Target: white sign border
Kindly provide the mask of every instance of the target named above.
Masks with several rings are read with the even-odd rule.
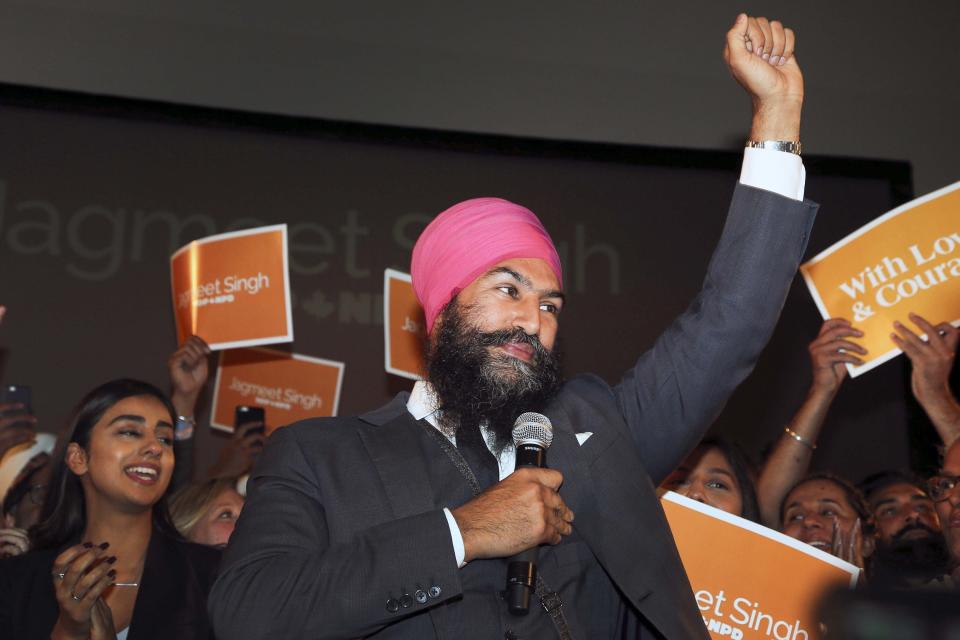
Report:
[[[332,366],[338,370],[337,380],[331,417],[337,416],[345,368],[344,362],[287,352],[275,349],[259,348],[252,348],[252,350],[281,356],[322,365]],[[223,425],[214,421],[217,413],[218,398],[224,357],[226,350],[220,352],[215,378],[213,396],[211,403],[209,424],[212,429],[233,434],[234,430],[233,425]]]
[[[952,184],[910,201],[880,216],[819,253],[801,266],[816,264],[847,244],[888,220],[927,202],[944,196],[960,188],[960,180]],[[898,356],[904,352],[896,347],[861,367],[849,363],[845,364],[851,378],[857,377]],[[823,319],[827,320],[831,317],[813,281],[805,271],[801,270],[801,274]],[[960,327],[960,319],[950,322],[953,326]],[[926,339],[926,334],[922,334],[920,339]]]
[[[668,501],[723,521],[794,549],[800,552],[829,564],[850,574],[850,588],[855,588],[861,572],[858,567],[826,552],[779,532],[773,530],[752,521],[729,513],[681,495],[672,491],[668,491],[661,496],[661,500]]]
[[[386,268],[384,272],[384,300],[383,305],[384,319],[383,323],[384,329],[384,364],[386,372],[395,375],[408,379],[416,381],[422,380],[422,376],[411,372],[394,367],[391,360],[390,317],[390,280],[398,280],[403,282],[412,283],[412,275],[390,268]]]
[[[173,269],[173,261],[181,254],[195,246],[232,238],[253,235],[281,232],[284,285],[284,291],[287,325],[285,334],[254,339],[214,343],[208,345],[211,350],[218,351],[234,348],[250,347],[264,345],[288,343],[294,341],[288,250],[288,231],[286,223],[228,232],[205,237],[190,242],[179,249],[170,257],[170,272],[171,292],[174,292]],[[173,302],[174,318],[176,333],[180,335],[179,317],[176,310],[176,298]]]

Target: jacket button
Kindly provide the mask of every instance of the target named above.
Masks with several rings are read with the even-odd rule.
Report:
[[[400,606],[404,608],[408,608],[412,606],[413,602],[413,598],[408,594],[404,594],[399,601]]]
[[[391,613],[395,613],[400,609],[400,604],[397,599],[389,598],[386,604],[386,610]]]
[[[417,590],[414,595],[415,600],[420,604],[424,604],[427,600],[428,596],[426,592],[422,590]]]
[[[430,598],[436,598],[440,596],[441,592],[441,588],[438,586],[433,586],[429,588],[428,593]]]

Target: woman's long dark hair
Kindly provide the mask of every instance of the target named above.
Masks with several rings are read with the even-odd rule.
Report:
[[[85,450],[89,450],[90,434],[93,427],[112,406],[129,397],[146,396],[155,398],[161,402],[170,414],[171,422],[175,422],[177,413],[170,401],[162,391],[148,383],[131,379],[118,379],[106,383],[89,392],[81,401],[74,412],[65,436],[60,439],[56,453],[51,462],[53,466],[49,488],[43,505],[38,523],[29,530],[33,550],[59,548],[80,537],[86,525],[86,512],[84,495],[80,479],[66,465],[67,450],[70,443],[76,443]],[[179,537],[171,522],[165,500],[161,498],[153,507],[154,526],[168,534]]]
[[[701,442],[698,448],[706,450],[711,448],[715,449],[721,453],[734,472],[741,493],[742,511],[740,516],[754,522],[760,523],[760,514],[758,500],[755,487],[756,474],[753,466],[745,454],[736,444],[721,438],[707,438]]]

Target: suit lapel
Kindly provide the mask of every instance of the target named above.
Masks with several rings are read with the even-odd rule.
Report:
[[[565,411],[560,403],[554,403],[547,417],[551,420],[554,437],[547,454],[547,466],[562,472],[564,476],[564,481],[559,492],[565,503],[576,513],[585,505],[592,501],[592,486],[589,480],[588,470],[581,452],[569,414]]]
[[[420,448],[415,430],[421,428],[405,408],[405,403],[397,402],[404,397],[399,395],[390,405],[376,412],[362,416],[361,419],[376,427],[361,429],[358,433],[381,480],[394,516],[400,518],[425,512],[435,508],[427,467]]]
[[[651,590],[646,581],[636,554],[638,541],[643,540],[642,523],[632,516],[635,506],[644,504],[648,498],[630,478],[631,474],[618,474],[622,477],[613,485],[606,482],[602,483],[603,500],[599,500],[596,474],[605,468],[595,469],[595,464],[605,465],[597,459],[612,447],[618,447],[619,435],[610,425],[600,428],[581,421],[560,402],[551,404],[549,415],[554,427],[554,440],[548,453],[549,467],[559,469],[564,475],[564,483],[559,493],[575,514],[574,530],[582,536],[612,579],[634,603],[643,599]],[[581,446],[575,437],[576,429],[593,431],[593,435]],[[612,513],[602,507],[610,504],[629,506]],[[633,450],[628,447],[621,447],[620,455]],[[597,416],[593,413],[591,421],[596,422]],[[636,469],[641,466],[638,459]]]

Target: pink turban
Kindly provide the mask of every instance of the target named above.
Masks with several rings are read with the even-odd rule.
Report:
[[[476,198],[456,204],[438,215],[421,234],[413,250],[411,265],[412,282],[416,295],[424,310],[429,335],[440,311],[455,295],[496,264],[512,258],[538,258],[547,262],[562,284],[562,272],[558,254],[549,235],[537,217],[527,208],[499,198]]]

